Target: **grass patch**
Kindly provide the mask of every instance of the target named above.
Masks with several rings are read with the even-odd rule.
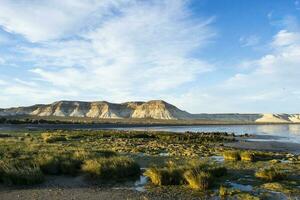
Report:
[[[240,153],[240,157],[242,161],[254,162],[255,160],[255,154],[253,152],[245,151]]]
[[[82,161],[78,159],[74,159],[72,156],[67,154],[63,155],[54,155],[44,154],[39,156],[36,160],[37,163],[40,167],[43,172],[43,173],[53,175],[65,174],[66,175],[76,175],[79,170],[82,163]]]
[[[194,170],[189,170],[184,173],[184,177],[188,184],[192,189],[201,190],[207,190],[211,185],[213,181],[213,177],[212,176],[209,172],[201,171],[200,171],[193,169]]]
[[[223,154],[224,159],[227,160],[233,161],[237,161],[241,159],[240,155],[238,151],[225,151]]]
[[[61,141],[67,141],[67,140],[66,136],[59,133],[42,133],[41,136],[44,141],[44,142],[49,143],[53,143]]]
[[[36,165],[31,163],[27,163],[10,161],[4,162],[5,161],[0,161],[0,179],[4,184],[9,185],[30,185],[42,183],[44,180],[44,176],[39,166]]]
[[[283,179],[286,177],[286,174],[277,169],[273,167],[267,167],[269,168],[264,168],[259,170],[255,173],[255,177],[256,177],[263,180],[268,181],[282,180]]]
[[[227,169],[225,167],[216,165],[206,161],[192,160],[184,164],[176,166],[177,165],[172,165],[168,164],[168,166],[161,168],[153,167],[148,169],[144,174],[145,176],[149,177],[150,181],[155,185],[159,186],[166,185],[183,185],[188,184],[192,189],[199,190],[205,190],[209,188],[212,184],[214,182],[214,178],[223,176],[227,173]]]
[[[183,179],[183,174],[184,170],[181,168],[177,168],[169,167],[158,169],[160,168],[153,167],[148,169],[147,169],[145,173],[143,174],[148,177],[149,177],[150,181],[155,185],[159,186],[166,185],[179,185],[183,184],[184,178]]]
[[[99,179],[104,181],[109,180],[119,180],[127,178],[132,178],[138,176],[140,173],[140,168],[138,164],[133,160],[129,158],[125,157],[112,157],[110,158],[101,158],[93,159],[85,161],[83,165],[82,166],[82,171],[87,174],[90,176],[88,177]]]

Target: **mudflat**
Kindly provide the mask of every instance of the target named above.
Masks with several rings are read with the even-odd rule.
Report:
[[[231,147],[239,149],[253,150],[262,151],[281,152],[286,152],[298,154],[300,153],[300,144],[296,143],[285,142],[271,141],[237,141],[239,142],[229,143],[225,144],[225,146]]]

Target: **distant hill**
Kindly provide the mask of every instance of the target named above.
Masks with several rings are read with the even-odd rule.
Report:
[[[45,105],[35,105],[27,107],[20,107],[5,109],[0,109],[0,116],[14,116],[21,115],[44,116],[75,117],[83,117],[96,118],[111,119],[134,118],[141,118],[164,119],[189,119],[194,117],[187,112],[183,111],[172,105],[166,102],[159,100],[153,100],[146,102],[127,102],[119,104],[104,101],[94,102],[68,101],[60,101]]]
[[[0,116],[4,117],[9,116],[27,116],[50,117],[82,117],[98,119],[151,119],[174,120],[192,120],[199,119],[215,121],[249,122],[266,123],[300,123],[300,114],[241,114],[237,113],[233,114],[191,114],[176,107],[162,100],[153,100],[146,102],[127,102],[119,104],[102,101],[93,102],[71,101],[60,101],[49,104],[42,104],[25,107],[20,107],[4,109],[0,109]]]

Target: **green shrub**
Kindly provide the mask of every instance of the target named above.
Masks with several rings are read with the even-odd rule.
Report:
[[[210,173],[211,175],[215,177],[219,177],[223,176],[227,174],[227,169],[223,166],[219,166],[219,164],[213,163],[211,163],[206,160],[192,160],[191,162],[190,160],[185,168],[188,169],[192,169],[198,171],[202,171]]]
[[[228,188],[224,187],[226,186],[221,185],[219,189],[219,195],[222,199],[223,198],[229,194]]]
[[[237,161],[241,159],[240,156],[240,155],[238,151],[225,151],[223,154],[224,159],[227,160]]]
[[[41,136],[44,141],[44,142],[48,143],[52,143],[60,141],[67,141],[66,137],[67,136],[56,133],[42,133]]]
[[[286,174],[273,167],[268,167],[270,168],[264,168],[260,170],[258,170],[255,174],[256,177],[264,180],[269,181],[281,180],[285,178],[286,176]]]
[[[247,161],[251,162],[255,161],[255,154],[253,152],[245,151],[246,152],[242,152],[240,155],[242,161]]]
[[[210,173],[202,171],[194,170],[189,170],[184,173],[184,177],[188,184],[192,189],[201,190],[206,190],[210,187],[213,180],[212,176]]]
[[[185,165],[177,166],[173,163],[168,163],[167,167],[161,168],[154,167],[147,169],[144,175],[148,177],[153,184],[158,186],[165,185],[181,185],[187,183],[192,187],[190,188],[199,189],[204,189],[208,187],[213,179],[213,177],[219,177],[223,176],[227,173],[227,169],[225,167],[216,165],[202,160],[192,160],[187,162]]]
[[[37,164],[39,165],[42,171],[46,174],[48,174],[55,175],[60,173],[60,161],[58,157],[46,154],[45,154],[41,156],[39,156],[36,160]]]
[[[66,154],[60,155],[53,155],[45,154],[40,156],[36,159],[37,165],[39,165],[41,169],[45,174],[56,175],[60,174],[71,175],[75,175],[80,169],[80,167],[82,163],[83,162],[79,160],[74,158],[70,155]]]
[[[144,174],[146,176],[147,176],[154,185],[159,185],[157,186],[166,185],[178,185],[182,184],[184,180],[183,175],[183,169],[179,168],[165,168],[159,169],[155,167],[154,167],[147,169]]]
[[[83,165],[82,166],[82,171],[86,173],[91,177],[104,180],[119,180],[127,178],[132,178],[138,176],[140,173],[140,168],[138,164],[136,162],[129,158],[125,157],[112,157],[110,158],[99,158],[85,161]]]
[[[25,163],[9,161],[7,162],[1,161],[0,164],[0,178],[3,183],[9,185],[31,185],[40,183],[44,181],[44,176],[41,170],[37,165],[30,163]]]
[[[73,158],[77,160],[81,160],[82,161],[94,158],[96,157],[96,154],[94,152],[83,150],[78,150],[73,153]]]

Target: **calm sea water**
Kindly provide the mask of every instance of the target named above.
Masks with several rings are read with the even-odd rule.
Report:
[[[103,127],[103,125],[75,125],[71,124],[67,125],[63,124],[47,125],[48,124],[36,125],[5,125],[1,124],[0,127],[0,132],[6,132],[4,131],[31,129],[29,130],[60,129],[64,129],[73,130],[77,129],[86,130],[114,129],[129,130],[142,130],[161,131],[184,132],[188,131],[197,132],[228,132],[238,134],[244,134],[246,133],[266,136],[265,139],[268,140],[276,140],[288,142],[300,143],[300,124],[288,124],[284,125],[280,124],[276,125],[210,125],[188,126],[168,126],[146,127]]]
[[[234,133],[238,135],[248,133],[248,134],[263,135],[265,139],[259,139],[262,140],[276,140],[280,141],[289,142],[300,143],[300,124],[293,124],[285,125],[280,124],[276,125],[212,125],[190,126],[169,126],[147,127],[136,127],[116,128],[114,129],[137,130],[142,130],[161,131],[184,132],[188,131],[195,132],[225,132]]]

